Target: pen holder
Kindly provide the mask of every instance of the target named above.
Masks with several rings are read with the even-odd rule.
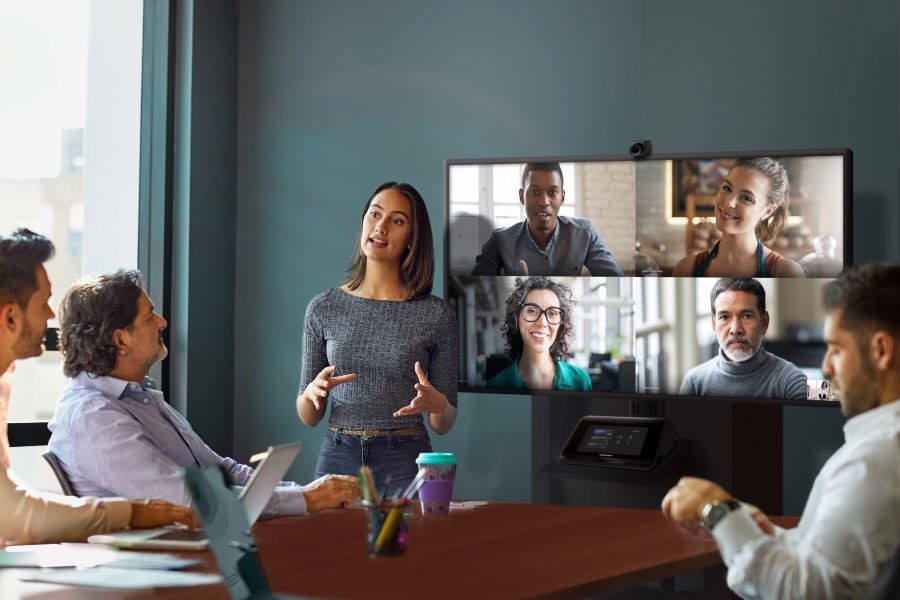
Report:
[[[405,553],[408,533],[408,526],[406,522],[407,505],[403,504],[395,506],[388,502],[381,506],[365,500],[362,503],[367,512],[368,532],[367,542],[370,556],[393,556]]]

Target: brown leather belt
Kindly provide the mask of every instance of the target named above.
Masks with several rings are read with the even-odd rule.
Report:
[[[380,429],[349,429],[339,428],[332,426],[328,427],[329,432],[345,435],[357,436],[367,438],[393,436],[402,436],[426,434],[425,426],[413,426],[404,428],[384,430]]]

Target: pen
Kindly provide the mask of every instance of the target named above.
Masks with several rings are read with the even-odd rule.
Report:
[[[371,470],[368,466],[364,466],[360,468],[363,472],[366,479],[366,488],[368,492],[371,502],[375,503],[377,499],[377,494],[375,489],[373,476]]]
[[[389,473],[385,479],[383,493],[381,499],[380,506],[384,506],[386,501],[390,483],[391,479],[391,475]]]
[[[365,468],[361,467],[358,474],[359,486],[365,500],[371,503],[374,500],[370,497],[369,490],[367,480],[365,476],[364,469]]]
[[[394,538],[400,523],[403,517],[402,507],[405,506],[405,501],[392,507],[388,513],[375,542],[375,552],[381,552],[387,545],[390,540]]]
[[[412,489],[408,491],[408,493],[404,495],[404,500],[408,500],[414,498],[422,486],[425,482],[424,477],[414,482]]]
[[[403,498],[410,498],[413,493],[414,495],[413,489],[417,490],[421,486],[421,482],[424,481],[424,477],[427,470],[423,467],[418,472],[414,479],[410,483],[402,495]]]

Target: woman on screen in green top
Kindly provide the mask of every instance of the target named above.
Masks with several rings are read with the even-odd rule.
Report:
[[[572,320],[572,309],[574,303],[570,289],[545,277],[532,277],[527,279],[517,278],[514,291],[506,301],[506,317],[501,329],[506,341],[506,350],[513,363],[488,381],[487,387],[542,390],[591,391],[590,377],[586,371],[563,361],[568,352],[573,333]]]

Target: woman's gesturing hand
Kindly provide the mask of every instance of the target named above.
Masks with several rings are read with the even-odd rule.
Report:
[[[331,376],[337,367],[332,364],[319,372],[314,380],[308,384],[304,392],[304,396],[313,403],[317,411],[324,409],[326,399],[330,390],[340,384],[354,380],[357,374],[353,373],[337,376]]]
[[[414,367],[419,382],[414,386],[417,391],[417,395],[412,400],[410,404],[396,411],[393,415],[395,417],[424,413],[437,414],[443,414],[447,409],[449,403],[445,395],[431,385],[426,375],[419,362],[417,360]]]

